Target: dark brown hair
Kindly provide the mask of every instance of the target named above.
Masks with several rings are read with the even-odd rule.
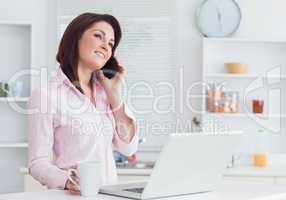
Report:
[[[78,43],[83,33],[93,25],[98,22],[103,21],[111,25],[114,31],[115,42],[112,50],[112,54],[111,58],[113,58],[116,49],[119,43],[122,34],[120,25],[116,18],[111,15],[105,14],[87,13],[83,13],[72,20],[72,21],[67,27],[64,33],[59,46],[58,51],[56,58],[59,63],[61,68],[64,73],[80,92],[84,93],[83,92],[79,84],[78,70],[77,70],[79,58]]]

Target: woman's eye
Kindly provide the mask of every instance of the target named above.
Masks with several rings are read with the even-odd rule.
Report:
[[[95,37],[101,39],[102,39],[102,36],[99,34],[94,34]]]

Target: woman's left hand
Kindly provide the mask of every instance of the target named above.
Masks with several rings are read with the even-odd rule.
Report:
[[[97,75],[97,77],[99,81],[103,87],[106,93],[112,107],[112,109],[120,108],[119,107],[122,102],[122,88],[124,80],[125,69],[121,64],[120,67],[120,71],[116,73],[114,77],[110,79],[106,77],[105,76],[102,70],[98,70]]]

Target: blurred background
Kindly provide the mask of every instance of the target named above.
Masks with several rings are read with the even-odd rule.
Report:
[[[284,153],[286,152],[285,119],[286,110],[284,104],[286,95],[284,75],[286,61],[283,56],[286,51],[285,1],[281,0],[272,1],[262,0],[237,0],[242,15],[239,27],[231,37],[215,39],[204,37],[197,26],[198,10],[202,4],[202,0],[37,0],[11,0],[0,2],[0,87],[6,89],[0,91],[0,122],[1,126],[0,143],[0,175],[3,180],[0,184],[0,193],[37,190],[42,188],[29,177],[26,167],[27,161],[27,116],[24,112],[31,90],[46,83],[47,78],[44,74],[52,74],[58,65],[55,59],[59,42],[68,23],[76,16],[84,12],[108,13],[117,17],[122,26],[123,38],[116,53],[117,58],[127,67],[125,94],[126,101],[137,118],[140,132],[141,143],[137,154],[130,158],[123,158],[115,152],[121,180],[147,179],[161,149],[170,133],[200,131],[242,131],[245,135],[239,153],[244,155],[243,164],[250,164],[250,158],[257,144],[257,133],[264,133],[263,148],[275,156],[271,157],[273,162],[284,163]],[[220,115],[210,112],[206,107],[207,99],[203,82],[214,84],[218,84],[226,80],[225,89],[238,92],[239,111],[234,114],[224,113]],[[248,62],[250,74],[246,78],[241,75],[221,75],[221,65],[217,68],[210,66],[219,62],[223,65],[225,61]],[[276,67],[280,68],[271,78],[271,83],[278,84],[278,90],[263,90],[265,85],[254,82],[261,77],[267,81],[263,75]],[[264,111],[261,115],[249,116],[251,101],[263,97]],[[244,93],[247,89],[255,92],[244,100]],[[9,94],[4,92],[9,90]]]

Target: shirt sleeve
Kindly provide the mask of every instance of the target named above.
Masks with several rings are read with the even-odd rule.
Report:
[[[53,123],[53,115],[50,101],[48,97],[46,89],[38,89],[32,92],[29,102],[29,110],[30,112],[28,118],[29,134],[28,138],[29,148],[28,165],[29,171],[32,177],[39,181],[42,185],[46,185],[50,189],[64,189],[67,178],[68,180],[68,175],[66,170],[62,170],[52,163],[51,158],[53,151],[54,138]]]
[[[130,156],[137,152],[138,146],[138,139],[139,141],[138,133],[138,129],[136,124],[136,120],[134,116],[125,103],[122,103],[122,104],[118,111],[116,111],[118,115],[118,117],[123,118],[129,118],[133,124],[134,129],[132,130],[133,132],[133,137],[130,143],[127,143],[121,139],[116,129],[116,127],[114,132],[113,141],[114,149],[119,152],[126,156]]]

